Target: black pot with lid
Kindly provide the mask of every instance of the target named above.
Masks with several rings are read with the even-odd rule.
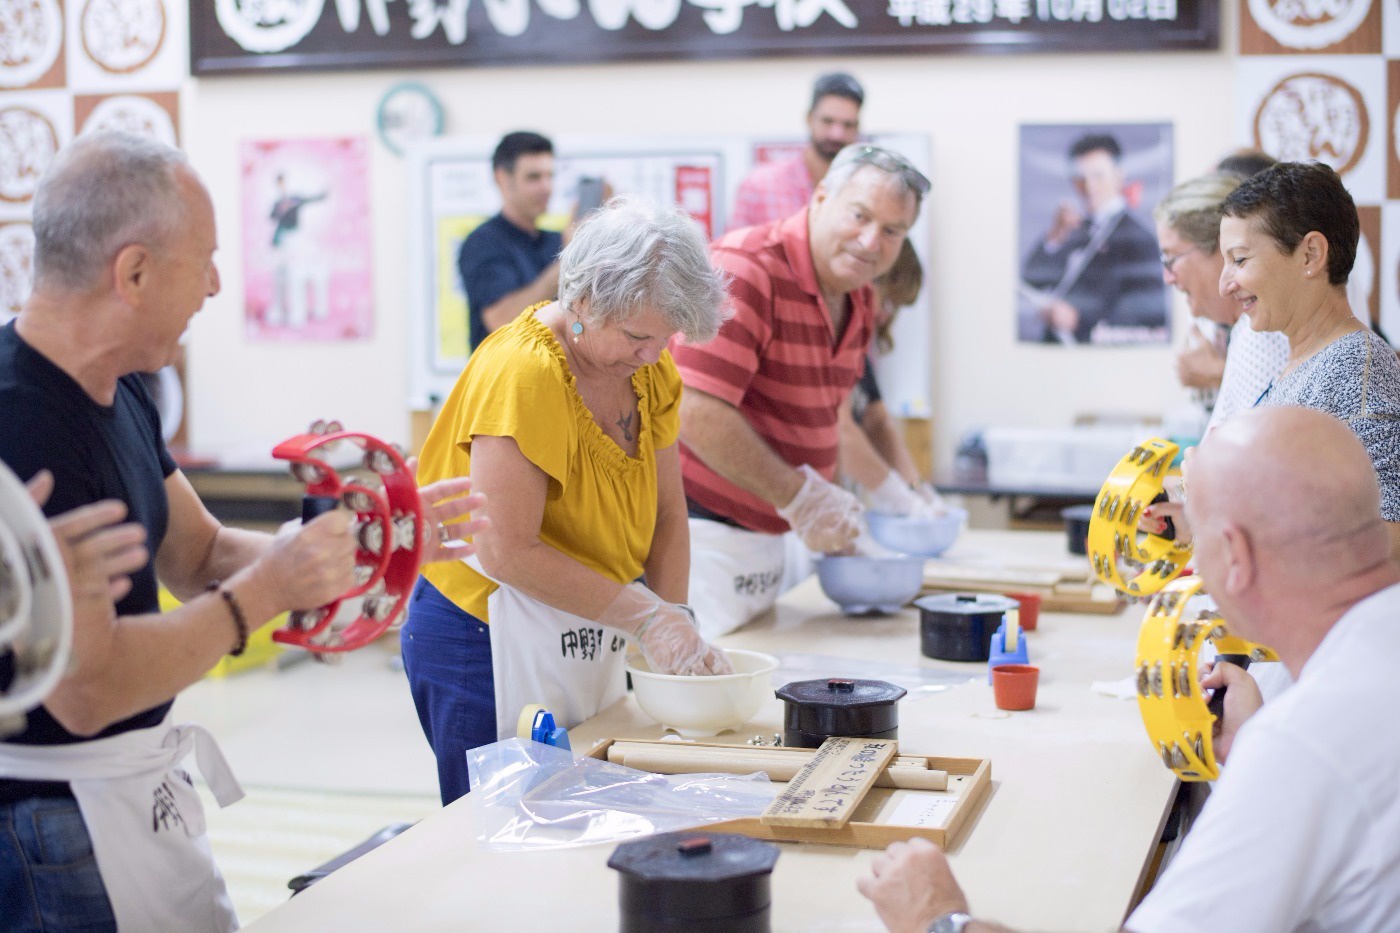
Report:
[[[776,691],[776,696],[785,702],[783,745],[792,747],[819,748],[827,737],[838,736],[861,738],[896,739],[898,730],[898,701],[908,693],[904,688],[883,681],[841,678],[791,682]]]
[[[1094,509],[1094,505],[1077,505],[1061,509],[1061,516],[1065,523],[1067,538],[1067,546],[1070,553],[1078,555],[1087,555],[1087,542],[1090,524]]]
[[[652,835],[620,844],[606,863],[621,874],[619,897],[621,933],[663,930],[678,933],[766,933],[770,930],[771,874],[779,853],[777,846],[741,835],[690,831]]]
[[[921,651],[926,657],[951,661],[988,661],[994,634],[1008,611],[1020,608],[1016,600],[996,594],[947,593],[925,596],[913,601],[921,615]]]

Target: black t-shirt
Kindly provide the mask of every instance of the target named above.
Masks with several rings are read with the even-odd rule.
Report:
[[[482,316],[483,310],[507,295],[531,283],[557,258],[562,248],[562,234],[551,231],[526,232],[498,213],[481,224],[465,239],[458,255],[458,269],[468,304],[470,345],[473,350],[489,334]]]
[[[112,407],[99,405],[66,373],[23,341],[12,323],[0,329],[0,459],[24,481],[45,468],[54,474],[55,488],[43,511],[50,517],[102,499],[118,499],[128,504],[128,521],[140,522],[147,531],[147,546],[152,556],[158,551],[167,528],[168,506],[164,481],[177,467],[163,444],[157,409],[138,375],[121,377]],[[42,706],[29,712],[24,730],[3,740],[17,744],[52,745],[86,741],[64,729]],[[154,562],[132,575],[132,589],[116,606],[119,615],[136,615],[159,610]],[[68,792],[66,784],[0,780],[0,802]],[[103,729],[95,739],[161,723],[174,699]],[[13,676],[12,657],[0,654],[0,684],[8,684]]]

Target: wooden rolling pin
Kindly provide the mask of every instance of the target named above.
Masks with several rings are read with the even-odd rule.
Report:
[[[775,755],[758,750],[751,752],[736,750],[732,752],[712,748],[688,750],[655,747],[618,750],[615,745],[609,748],[609,760],[627,767],[659,774],[679,774],[709,772],[736,774],[748,774],[759,771],[766,772],[771,781],[780,782],[790,781],[804,766],[811,754]],[[912,790],[946,790],[948,779],[946,771],[896,764],[886,768],[876,779],[875,786]]]
[[[805,749],[742,745],[718,747],[712,746],[703,746],[682,742],[677,743],[635,742],[621,740],[612,742],[608,749],[609,760],[620,764],[623,756],[631,752],[650,752],[658,749],[677,750],[685,754],[705,758],[709,753],[755,755],[776,760],[780,759],[796,761],[800,765],[806,763],[814,753],[816,749]],[[903,767],[928,769],[927,759],[915,756],[897,756],[891,760],[891,767]]]

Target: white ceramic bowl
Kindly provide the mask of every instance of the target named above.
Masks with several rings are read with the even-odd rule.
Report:
[[[643,712],[661,724],[687,738],[707,737],[734,730],[750,720],[773,693],[770,677],[778,662],[775,657],[754,651],[726,649],[724,653],[735,670],[734,675],[690,676],[659,674],[651,671],[644,658],[637,656],[627,666],[636,699]]]
[[[948,508],[945,514],[937,517],[900,516],[886,513],[870,512],[866,514],[871,535],[880,545],[900,553],[930,557],[939,555],[956,541],[968,517],[968,511],[958,508]]]

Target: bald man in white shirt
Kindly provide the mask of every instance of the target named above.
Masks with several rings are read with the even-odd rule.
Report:
[[[1342,421],[1310,408],[1276,407],[1240,413],[1210,434],[1193,461],[1187,514],[1195,530],[1196,566],[1236,635],[1273,647],[1298,683],[1265,707],[1251,675],[1232,665],[1220,664],[1201,682],[1208,688],[1229,687],[1215,755],[1227,764],[1206,806],[1171,865],[1125,925],[1130,931],[1345,931],[1349,933],[1395,930],[1400,913],[1400,745],[1391,738],[1400,689],[1393,660],[1400,657],[1400,569],[1391,561],[1375,472],[1361,443]],[[857,883],[892,931],[986,931],[1006,928],[974,918],[943,854],[929,842],[893,844]]]

